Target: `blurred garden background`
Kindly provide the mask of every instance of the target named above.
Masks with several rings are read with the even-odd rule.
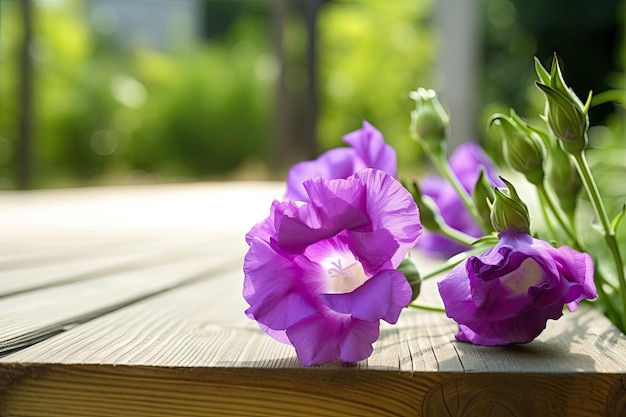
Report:
[[[364,118],[377,127],[397,150],[401,169],[419,166],[422,156],[407,135],[412,103],[407,94],[419,86],[437,89],[452,113],[451,146],[465,140],[479,140],[498,161],[499,144],[486,129],[488,116],[513,106],[522,117],[539,114],[544,98],[534,86],[534,55],[547,65],[557,51],[566,79],[580,97],[613,89],[612,95],[601,95],[591,111],[592,148],[614,148],[614,152],[603,154],[600,175],[613,196],[626,195],[626,181],[615,181],[615,176],[626,177],[626,121],[624,91],[626,87],[626,1],[535,0],[0,0],[0,189],[19,189],[186,181],[283,179],[289,165],[341,144],[343,134],[359,128]]]

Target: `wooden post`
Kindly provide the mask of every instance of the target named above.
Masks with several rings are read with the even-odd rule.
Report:
[[[272,41],[274,53],[278,62],[279,74],[276,86],[276,95],[273,144],[272,148],[273,156],[273,161],[278,169],[284,168],[299,160],[314,158],[317,154],[317,126],[318,106],[317,63],[317,16],[321,0],[311,0],[304,3],[304,9],[297,12],[304,14],[306,30],[306,62],[293,62],[294,58],[289,56],[284,47],[284,27],[290,12],[290,4],[288,0],[274,0],[271,7],[272,23]],[[287,77],[288,66],[303,66],[306,73],[306,88],[302,91],[294,91],[289,88]]]
[[[20,103],[19,138],[17,162],[17,175],[18,187],[21,189],[29,189],[32,185],[32,160],[33,148],[32,137],[33,115],[33,69],[30,49],[32,38],[32,0],[22,0],[20,3],[22,8],[23,30],[23,38],[20,53],[20,75],[19,97]]]
[[[273,49],[278,65],[279,71],[276,86],[274,113],[274,129],[273,133],[271,151],[274,167],[279,169],[283,167],[288,163],[290,150],[290,134],[289,123],[291,116],[291,111],[290,100],[286,82],[286,73],[287,61],[283,41],[283,30],[287,18],[288,8],[287,0],[273,0],[271,4],[271,17],[272,29],[271,38]]]
[[[476,123],[478,115],[478,74],[479,53],[478,24],[480,3],[475,0],[440,0],[438,4],[438,17],[442,40],[439,50],[439,72],[442,78],[441,100],[451,113],[448,151],[450,152],[460,144],[469,140],[478,140]]]
[[[306,124],[303,137],[304,143],[304,149],[307,158],[314,158],[317,153],[317,125],[318,109],[317,56],[317,21],[318,11],[321,4],[321,0],[310,0],[305,2],[305,16],[307,32],[307,59],[306,63],[307,81],[307,99]]]

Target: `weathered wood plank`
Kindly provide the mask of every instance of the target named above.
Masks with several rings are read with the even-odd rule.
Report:
[[[76,231],[70,231],[63,233],[46,233],[29,231],[18,236],[12,234],[6,235],[0,233],[0,272],[43,265],[59,264],[79,258],[96,258],[100,255],[116,254],[140,251],[157,250],[160,245],[164,249],[170,246],[175,247],[196,242],[204,244],[227,237],[234,238],[233,234],[210,234],[205,231],[200,233],[156,231],[134,232],[123,232],[117,231],[98,231],[94,232]]]
[[[168,233],[172,241],[154,242],[156,249],[142,248],[150,256],[191,243],[209,233],[218,233],[217,246],[200,245],[173,257],[155,256],[148,264],[134,270],[112,271],[85,280],[0,298],[0,347],[13,351],[0,359],[0,416],[208,416],[212,415],[263,416],[319,415],[324,416],[612,416],[626,416],[626,339],[597,311],[584,304],[578,312],[549,323],[546,331],[531,344],[492,348],[454,342],[455,324],[440,313],[405,310],[396,326],[383,324],[371,358],[354,364],[331,363],[309,368],[301,367],[292,348],[272,340],[243,315],[241,260],[244,252],[243,233],[266,213],[270,201],[283,187],[276,185],[227,184],[202,186],[93,191],[0,195],[0,249],[14,241],[28,247],[44,249],[32,261],[45,266],[57,262],[46,255],[46,244],[28,244],[32,238],[70,233],[61,248],[73,248],[84,230],[103,237],[107,259],[142,252],[131,240]],[[7,265],[27,265],[28,257],[8,249]],[[425,283],[422,303],[438,303],[432,281]],[[428,271],[434,262],[418,258],[421,271]],[[70,217],[53,219],[69,210]],[[38,205],[48,203],[49,214]],[[39,214],[33,225],[27,220]]]
[[[0,299],[0,353],[20,348],[57,333],[65,329],[144,298],[183,284],[210,276],[213,272],[230,265],[240,265],[237,246],[223,245],[224,253],[209,253],[190,258],[172,259],[163,258],[151,265],[138,269],[119,272],[91,279],[20,294]]]
[[[521,416],[622,417],[626,411],[623,375],[611,374],[592,375],[583,373],[550,375],[544,374],[499,375],[443,373],[399,373],[343,368],[321,369],[275,369],[271,371],[251,368],[191,368],[90,365],[29,364],[13,366],[0,377],[0,415],[47,417],[62,415],[67,417],[112,416],[146,417],[179,416],[350,416],[358,417],[415,416],[468,417],[472,416],[517,417]]]
[[[578,416],[622,415],[625,410],[626,340],[595,310],[587,307],[554,323],[535,341],[527,345],[497,348],[480,347],[452,341],[456,326],[441,313],[405,310],[397,326],[384,326],[371,359],[355,364],[332,363],[305,369],[297,361],[291,348],[274,341],[243,316],[245,305],[240,296],[241,274],[235,269],[215,276],[211,281],[201,281],[134,304],[79,326],[36,345],[0,359],[5,378],[0,387],[8,411],[42,416],[55,414],[50,410],[62,410],[65,415],[96,415],[106,409],[106,415],[153,416],[177,414],[196,415],[440,415],[433,412],[456,406],[449,416],[478,415],[490,409],[493,415]]]
[[[284,191],[284,183],[271,183],[221,182],[215,183],[181,184],[51,190],[0,192],[0,229],[5,236],[12,235],[16,236],[33,231],[40,233],[64,232],[81,230],[98,231],[122,230],[133,233],[160,230],[180,231],[245,232],[269,212],[269,204],[273,198],[280,198]]]
[[[154,236],[147,240],[136,241],[131,243],[111,241],[106,244],[85,248],[74,248],[74,242],[68,239],[57,242],[57,254],[52,258],[42,255],[35,259],[29,259],[25,265],[23,260],[17,265],[11,263],[9,268],[0,263],[0,297],[11,295],[35,289],[53,286],[141,268],[147,266],[161,263],[166,260],[176,261],[186,259],[194,256],[198,257],[213,250],[217,247],[225,245],[232,247],[237,247],[237,240],[242,240],[242,236],[188,236],[180,235],[173,239],[169,234],[162,236]],[[8,269],[2,270],[2,266]]]
[[[236,267],[215,274],[211,279],[185,286],[134,304],[77,327],[59,336],[20,352],[11,355],[1,361],[61,363],[128,364],[151,366],[286,367],[300,367],[291,348],[276,342],[259,330],[255,323],[244,316],[245,304],[241,296],[242,275]],[[530,344],[505,347],[482,347],[453,341],[456,325],[442,313],[405,309],[397,325],[382,324],[380,337],[371,358],[354,366],[365,368],[412,372],[478,372],[545,373],[578,372],[599,373],[626,372],[626,339],[596,310],[584,305],[578,313],[566,314],[558,321],[550,321],[546,331]]]

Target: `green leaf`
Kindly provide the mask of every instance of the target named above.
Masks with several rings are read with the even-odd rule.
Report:
[[[584,105],[583,113],[586,115],[587,115],[592,102],[592,98],[593,94],[592,91],[590,91],[586,102]]]
[[[623,218],[625,214],[626,210],[626,205],[623,205],[621,210],[615,217],[611,223],[611,230],[615,231]]]
[[[541,82],[546,85],[550,85],[550,75],[540,62],[537,57],[534,57],[535,67],[536,72]]]
[[[398,268],[399,271],[403,273],[410,285],[412,290],[412,295],[411,302],[415,300],[419,296],[421,288],[421,283],[422,281],[419,273],[414,263],[410,259],[406,258],[401,262]]]

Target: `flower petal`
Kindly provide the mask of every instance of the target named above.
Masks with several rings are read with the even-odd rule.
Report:
[[[383,270],[350,293],[330,294],[319,294],[320,299],[330,308],[339,313],[349,314],[354,318],[369,321],[377,321],[382,319],[392,324],[396,323],[402,310],[410,302],[412,293],[411,288],[405,276],[399,270]]]
[[[379,322],[368,322],[351,318],[347,315],[328,314],[318,313],[302,321],[287,329],[287,335],[295,348],[298,357],[302,363],[308,366],[318,363],[339,360],[346,362],[352,362],[362,360],[368,357],[373,351],[372,345],[379,336]]]
[[[393,177],[397,177],[397,159],[395,150],[389,145],[384,142],[383,135],[374,127],[366,121],[363,120],[362,129],[350,133],[344,136],[343,140],[350,145],[355,151],[357,158],[355,160],[355,172],[365,168],[374,168],[384,171]]]
[[[303,184],[308,179],[319,177],[326,179],[341,178],[346,178],[355,172],[355,168],[356,154],[354,149],[348,148],[336,148],[323,153],[318,159],[311,161],[305,161],[297,163],[290,169],[287,178],[287,190],[285,196],[287,200],[309,201],[309,197]]]
[[[370,229],[366,230],[356,230],[365,232],[376,231],[382,229],[389,231],[396,241],[399,247],[391,259],[391,267],[396,268],[409,250],[415,246],[422,233],[418,208],[411,194],[395,179],[382,171],[373,169],[364,169],[353,176],[359,179],[366,185],[366,197],[365,206],[371,222]]]
[[[300,283],[303,272],[293,261],[280,255],[267,243],[258,238],[252,238],[250,249],[244,258],[244,297],[250,306],[246,311],[247,315],[268,327],[275,330],[283,330],[317,311],[310,295],[305,292],[305,288]]]
[[[294,214],[287,214],[283,217],[278,230],[278,241],[281,248],[285,250],[300,253],[313,243],[332,237],[343,230],[361,227],[370,223],[365,213],[364,200],[364,188],[361,181],[348,179],[344,180],[334,180],[326,181],[320,178],[305,181],[305,186],[309,195],[311,203],[300,206]]]

